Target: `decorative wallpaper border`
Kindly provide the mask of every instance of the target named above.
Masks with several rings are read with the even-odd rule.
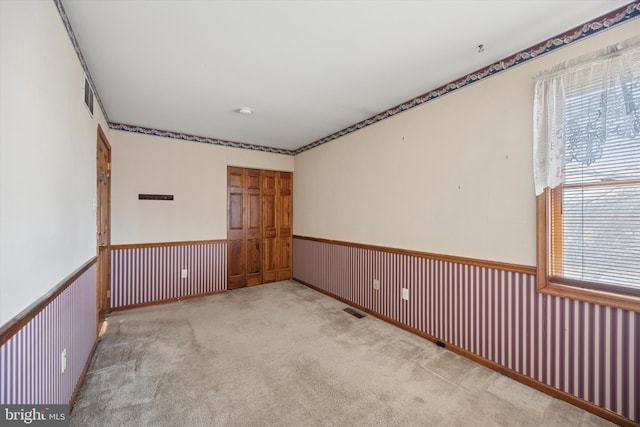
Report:
[[[101,100],[81,50],[62,4],[62,0],[53,0],[58,10],[82,66],[92,86],[96,98],[111,129],[202,143],[288,155],[296,155],[396,115],[412,108],[419,106],[484,79],[512,68],[560,48],[636,18],[640,17],[640,1],[635,1],[572,29],[464,76],[440,87],[411,99],[405,102],[327,136],[294,150],[282,149],[247,143],[230,141],[214,138],[111,122]]]
[[[246,143],[225,140],[182,133],[162,130],[118,123],[109,122],[110,129],[156,136],[215,145],[273,153],[289,155],[294,155],[293,150],[282,149]]]
[[[301,153],[396,115],[409,109],[416,107],[484,79],[519,65],[607,29],[614,27],[622,23],[640,16],[640,1],[636,1],[570,30],[494,63],[486,67],[468,74],[458,79],[362,121],[316,141],[292,151],[294,155]]]

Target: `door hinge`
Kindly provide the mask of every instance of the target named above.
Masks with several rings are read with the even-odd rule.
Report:
[[[110,171],[110,167],[111,163],[109,161],[107,164],[107,170]]]
[[[111,291],[109,290],[107,290],[106,295],[107,293],[107,298],[110,299],[111,297]]]

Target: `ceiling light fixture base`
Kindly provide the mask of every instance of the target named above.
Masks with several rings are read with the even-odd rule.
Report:
[[[236,108],[236,112],[243,115],[251,115],[253,114],[253,110],[249,107],[241,107],[237,109]]]

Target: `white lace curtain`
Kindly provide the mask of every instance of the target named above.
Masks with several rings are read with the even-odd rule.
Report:
[[[634,137],[640,135],[640,99],[634,99],[633,88],[640,84],[640,35],[602,50],[556,66],[550,71],[536,78],[534,96],[533,158],[535,191],[537,195],[542,194],[545,188],[554,188],[564,182],[564,161],[578,161],[588,165],[597,160],[606,141],[608,123],[612,114],[618,116],[615,121],[624,124],[617,132],[625,132]],[[592,99],[580,104],[581,114],[579,120],[566,120],[567,100],[574,100],[581,97]]]

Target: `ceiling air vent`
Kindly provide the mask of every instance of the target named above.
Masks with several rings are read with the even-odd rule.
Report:
[[[85,73],[84,77],[83,88],[83,93],[84,103],[93,118],[93,113],[94,95],[90,83]]]

